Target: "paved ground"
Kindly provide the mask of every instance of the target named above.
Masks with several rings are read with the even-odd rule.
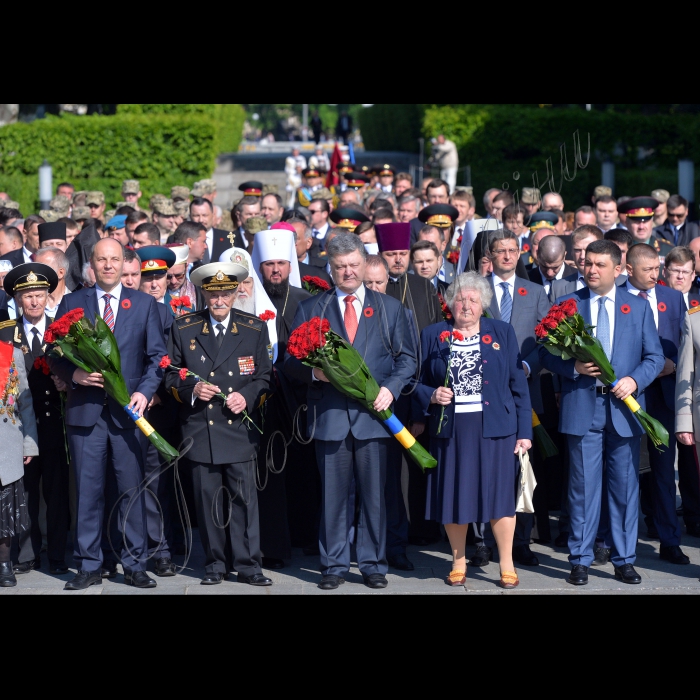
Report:
[[[548,546],[533,544],[532,548],[540,557],[540,566],[535,568],[519,567],[520,585],[516,591],[504,591],[496,586],[499,576],[498,564],[493,562],[483,569],[469,569],[466,587],[450,588],[442,581],[451,568],[447,542],[423,549],[409,547],[409,557],[417,567],[414,573],[390,572],[388,589],[373,592],[364,586],[358,570],[353,568],[346,584],[335,591],[321,591],[316,587],[320,577],[317,557],[305,557],[300,550],[295,550],[291,565],[280,571],[265,572],[275,581],[270,588],[257,588],[228,581],[216,586],[200,586],[203,556],[195,530],[193,555],[185,570],[176,577],[159,580],[157,589],[142,591],[126,586],[122,576],[82,592],[63,592],[63,585],[72,575],[57,577],[48,575],[48,569],[18,576],[18,587],[0,590],[0,595],[164,595],[310,595],[393,595],[402,594],[483,595],[564,594],[568,595],[613,594],[700,594],[700,539],[685,536],[682,546],[693,562],[688,566],[674,566],[661,561],[658,556],[658,543],[643,538],[639,540],[637,568],[643,579],[642,585],[625,585],[614,580],[612,566],[590,570],[590,584],[584,587],[573,587],[564,581],[569,569],[565,551]],[[185,557],[177,557],[176,561],[181,564]]]

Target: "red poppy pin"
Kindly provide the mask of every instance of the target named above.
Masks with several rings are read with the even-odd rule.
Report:
[[[530,245],[526,243],[524,245],[523,243],[522,251],[526,253],[530,251]]]
[[[659,312],[665,312],[667,309],[666,303],[660,302],[657,306]]]
[[[373,309],[370,307],[366,308],[365,308],[363,313],[365,317],[370,318],[373,316]]]
[[[526,289],[521,287],[521,288],[518,289],[518,294],[523,297],[527,295],[528,293]]]
[[[696,307],[700,305],[700,301],[697,299],[692,299],[690,300],[690,304],[692,307]]]
[[[628,306],[630,305],[625,304],[620,309],[623,314],[629,314],[631,310],[632,309]]]
[[[481,337],[483,338],[481,339],[483,343],[488,345],[492,343],[492,337],[489,335],[487,334]]]
[[[131,301],[128,299],[124,299],[121,303],[121,305],[123,309],[127,309],[131,308]]]

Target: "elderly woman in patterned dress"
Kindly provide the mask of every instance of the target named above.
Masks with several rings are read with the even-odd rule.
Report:
[[[2,452],[0,459],[0,587],[16,586],[10,554],[11,538],[29,526],[29,520],[23,483],[24,467],[34,456],[39,455],[37,429],[31,394],[28,385],[23,354],[21,350],[14,348],[13,343],[16,320],[10,320],[7,310],[0,310],[0,441]]]
[[[513,589],[519,583],[512,559],[512,546],[515,523],[516,492],[519,469],[518,452],[530,450],[532,435],[531,403],[514,330],[510,324],[482,316],[491,301],[492,291],[487,281],[474,271],[460,275],[446,292],[445,300],[453,315],[453,322],[445,321],[425,328],[421,337],[421,373],[413,401],[413,435],[421,434],[428,422],[431,451],[439,463],[430,474],[426,517],[444,524],[452,548],[453,566],[446,583],[456,586],[466,583],[466,537],[469,523],[490,521],[498,547],[501,573],[500,587]]]

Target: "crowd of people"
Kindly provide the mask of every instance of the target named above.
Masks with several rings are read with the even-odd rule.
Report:
[[[641,583],[635,564],[640,504],[648,537],[660,540],[659,557],[673,564],[687,564],[676,503],[676,460],[686,533],[700,538],[700,485],[695,440],[700,434],[695,393],[700,301],[700,231],[684,198],[659,189],[646,196],[614,198],[609,187],[597,187],[590,202],[568,211],[560,194],[528,188],[516,193],[491,188],[478,203],[470,187],[456,187],[450,158],[443,163],[448,179],[427,177],[420,183],[387,163],[363,168],[345,161],[334,164],[335,183],[328,177],[329,159],[320,148],[308,163],[296,152],[287,160],[288,192],[251,180],[240,185],[241,196],[228,212],[216,205],[216,181],[204,180],[152,197],[145,208],[138,180],[124,180],[121,199],[108,211],[105,194],[60,184],[48,210],[25,216],[7,193],[0,193],[0,414],[7,447],[0,459],[0,586],[16,586],[18,576],[46,566],[52,575],[70,575],[65,552],[71,538],[74,572],[65,589],[80,590],[122,574],[127,584],[146,589],[182,571],[173,558],[189,554],[191,528],[196,527],[206,556],[201,584],[218,585],[232,576],[253,587],[273,585],[266,572],[288,566],[294,547],[320,559],[320,589],[338,589],[355,560],[368,588],[386,588],[388,570],[414,571],[407,546],[450,547],[453,561],[445,583],[464,586],[468,567],[487,567],[497,548],[501,588],[518,586],[517,566],[537,567],[532,541],[570,550],[570,584],[585,585],[589,566],[608,567],[622,583]],[[77,309],[102,318],[115,335],[131,400],[129,407],[182,453],[169,465],[106,390],[103,375],[77,367],[51,343],[50,324]],[[317,316],[360,353],[380,390],[371,408],[343,394],[321,370],[302,363],[286,348],[295,330]],[[537,341],[536,328],[555,302],[572,299],[600,342],[619,379],[613,388],[602,383],[598,366],[553,355]],[[388,409],[438,463],[424,473],[376,415]],[[642,449],[643,428],[621,402],[631,395],[669,431],[670,447]],[[529,453],[535,474],[534,513],[515,512],[522,454]],[[546,457],[533,442],[533,425],[543,425],[559,451]],[[557,513],[558,533],[551,533],[550,513]],[[466,549],[471,541],[477,546],[468,563]]]

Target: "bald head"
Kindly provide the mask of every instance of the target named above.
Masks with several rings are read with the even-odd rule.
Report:
[[[114,288],[120,284],[122,271],[124,260],[124,250],[122,245],[118,240],[111,238],[104,238],[97,242],[94,247],[91,256],[91,266],[94,272],[96,280],[96,284],[105,292],[111,292]]]
[[[566,247],[563,241],[558,236],[550,235],[543,238],[540,242],[538,256],[542,263],[553,264],[560,260],[563,263],[566,251]]]
[[[562,211],[564,210],[564,203],[562,198],[559,194],[550,192],[544,195],[542,199],[542,210],[545,211],[559,210]]]

